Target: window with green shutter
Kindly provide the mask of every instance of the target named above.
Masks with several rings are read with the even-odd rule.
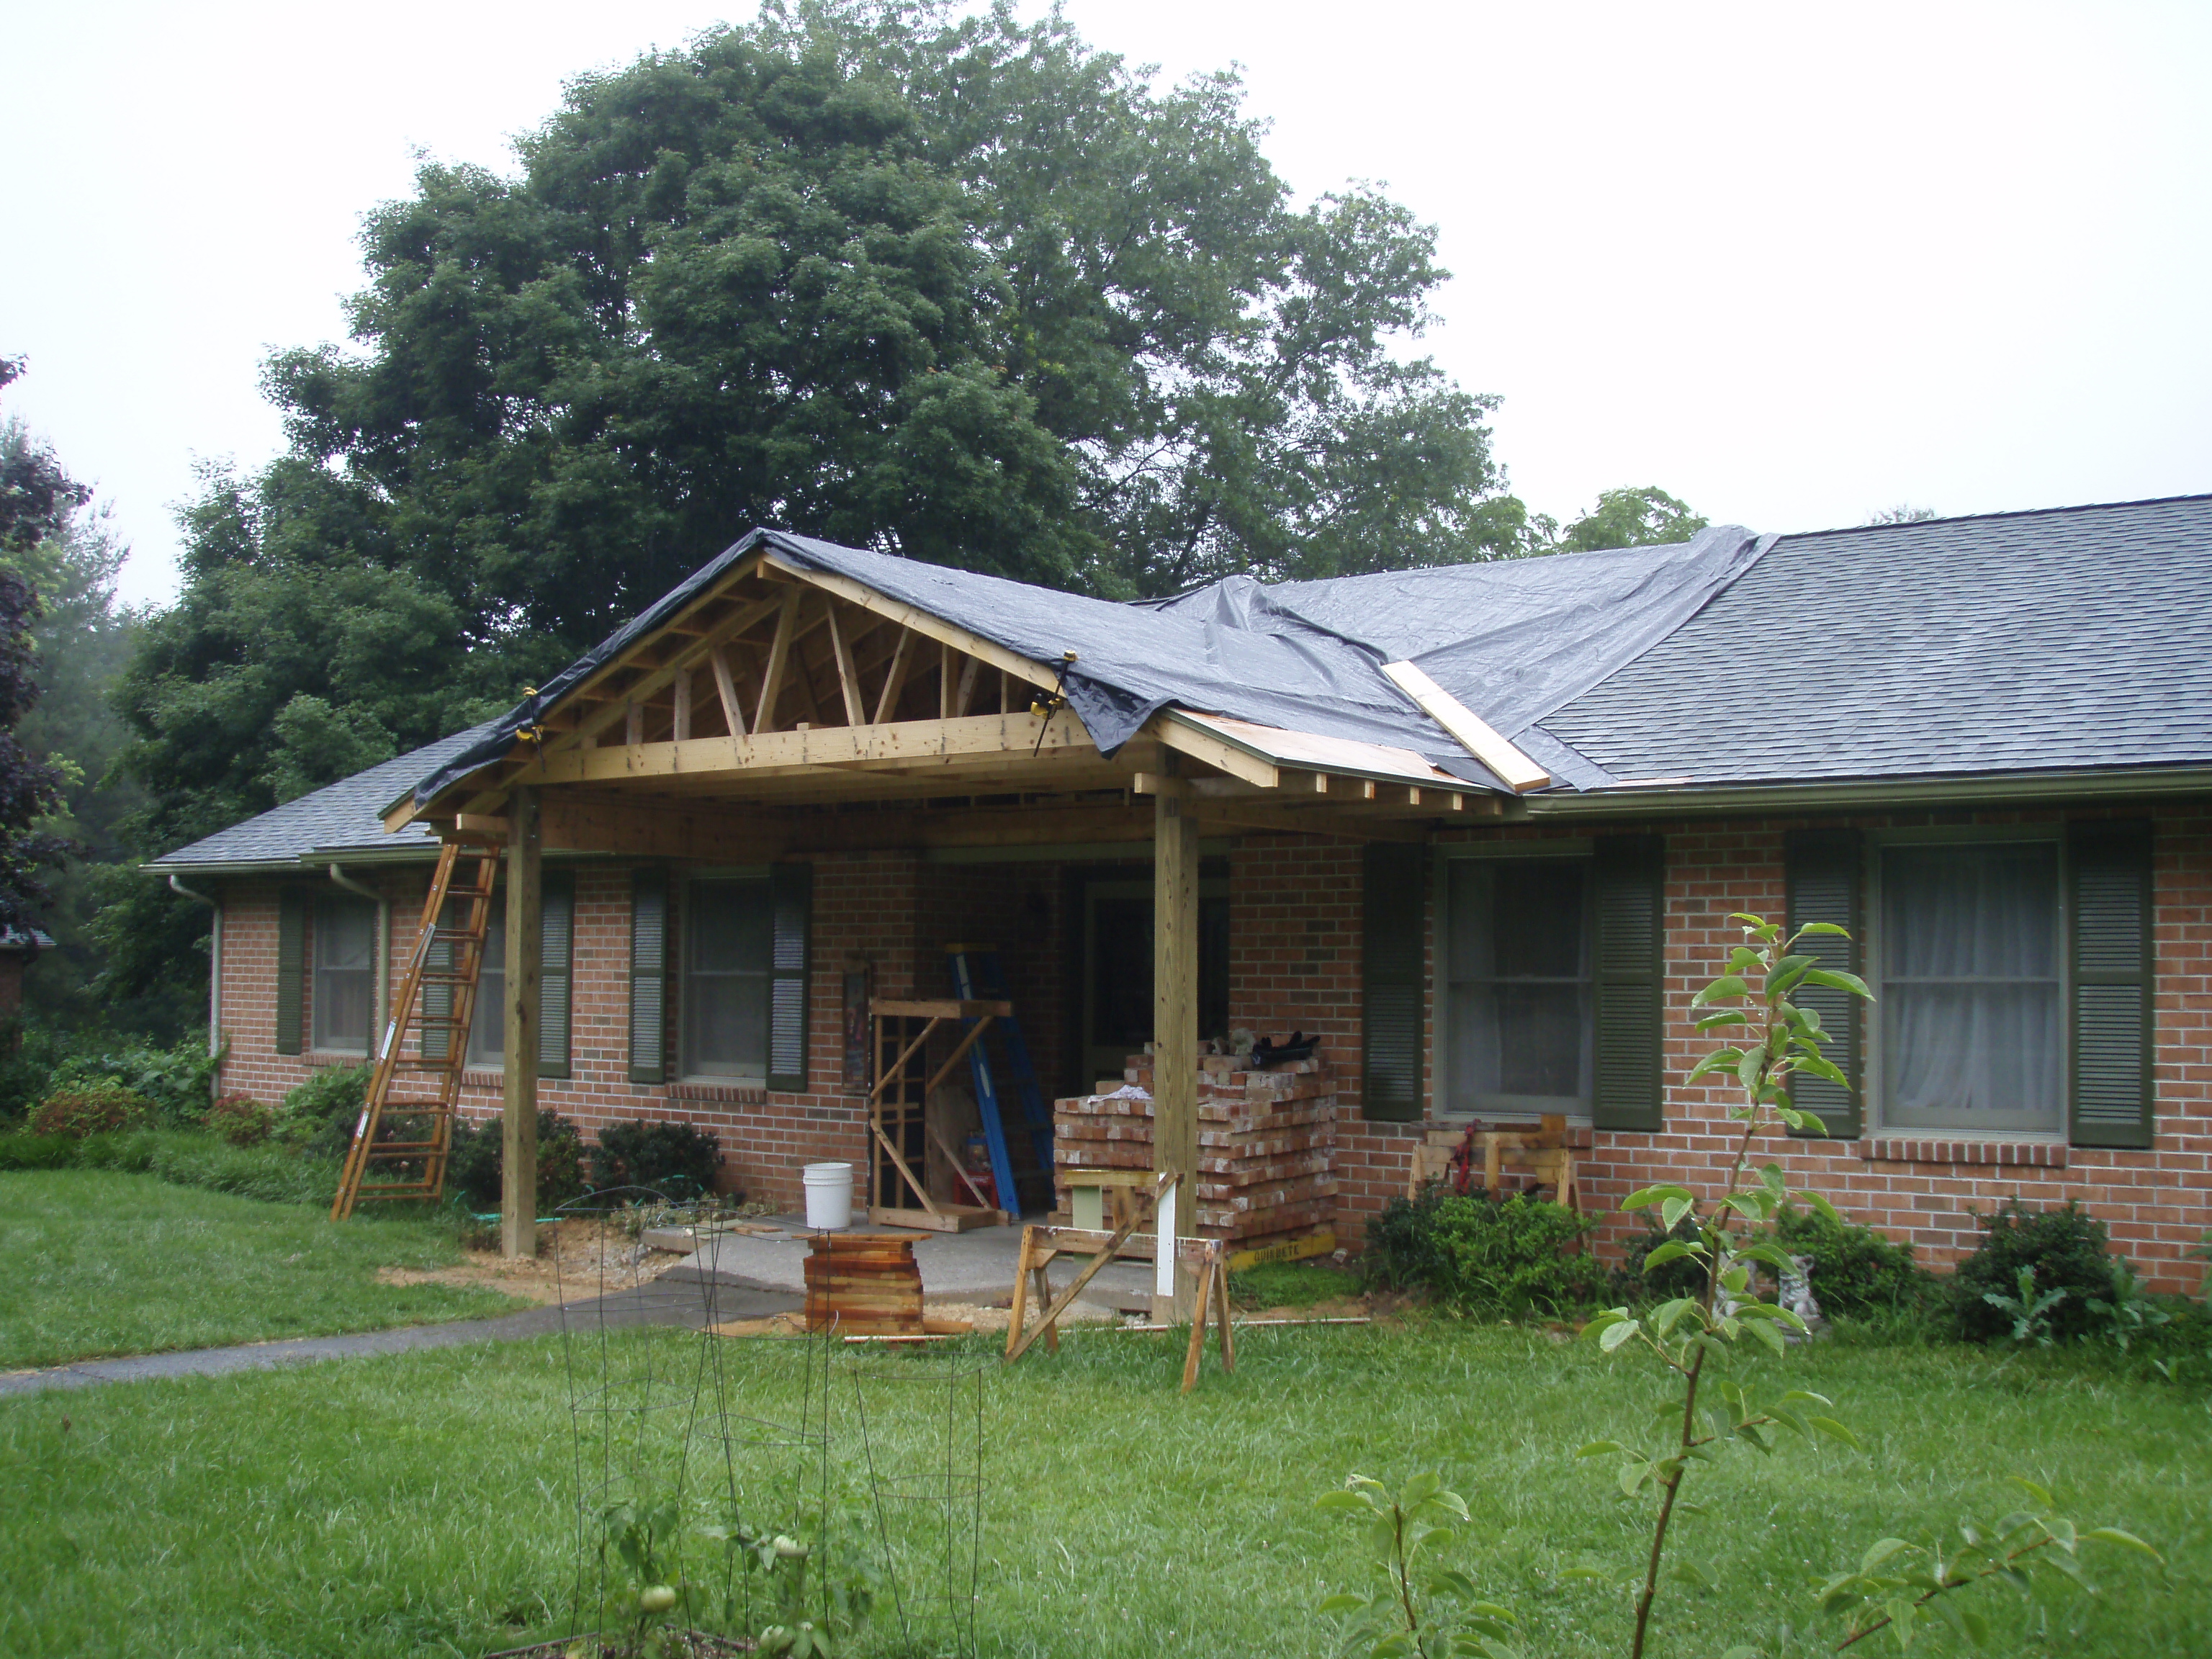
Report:
[[[1423,959],[1423,848],[1414,845],[1370,842],[1364,850],[1363,919],[1363,1116],[1374,1121],[1419,1121],[1422,1114]]]
[[[641,868],[633,872],[629,975],[629,1079],[635,1084],[659,1084],[667,1080],[666,1041],[667,1034],[666,986],[669,933],[669,882],[665,871]]]
[[[811,902],[813,871],[811,864],[790,863],[770,866],[771,924],[767,1085],[781,1092],[805,1092],[808,1085],[809,991],[811,961]]]
[[[1848,827],[1790,831],[1785,840],[1785,871],[1788,891],[1787,926],[1792,931],[1809,922],[1830,923],[1848,929],[1850,938],[1814,934],[1798,947],[1828,969],[1861,975],[1863,933],[1861,896],[1864,880],[1863,841],[1858,831]],[[1808,1073],[1799,1076],[1790,1087],[1793,1105],[1818,1116],[1827,1138],[1855,1138],[1862,1132],[1863,1020],[1860,998],[1821,986],[1800,988],[1793,1000],[1817,1015],[1830,1039],[1822,1052],[1849,1079],[1848,1089]]]
[[[1603,837],[1595,842],[1592,863],[1595,932],[1594,1001],[1595,1044],[1592,1115],[1595,1127],[1619,1130],[1658,1130],[1663,1125],[1663,927],[1664,838],[1656,835]]]
[[[2069,1136],[2074,1145],[2147,1149],[2154,1137],[2154,997],[2152,837],[2148,822],[2084,822],[2069,826],[2072,1042],[2069,1097]]]

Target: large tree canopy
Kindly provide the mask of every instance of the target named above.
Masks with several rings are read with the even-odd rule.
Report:
[[[1521,511],[1499,489],[1480,398],[1394,347],[1420,331],[1438,283],[1431,231],[1366,187],[1296,206],[1263,155],[1233,76],[1209,76],[1166,91],[1082,43],[1066,22],[850,3],[803,7],[573,84],[562,111],[522,144],[517,175],[428,165],[415,196],[371,215],[363,240],[370,285],[352,303],[356,346],[283,353],[269,371],[299,457],[329,465],[348,488],[324,534],[381,567],[413,569],[451,599],[472,640],[516,629],[581,646],[656,596],[754,521],[1109,596],[1158,593],[1229,572],[1308,576],[1486,556],[1513,546]]]

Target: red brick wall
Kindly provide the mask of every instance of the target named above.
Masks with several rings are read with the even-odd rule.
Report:
[[[944,995],[941,944],[980,933],[1000,946],[1048,1093],[1058,1075],[1061,898],[1059,866],[926,866],[909,854],[825,855],[816,866],[810,1093],[629,1085],[626,1079],[629,873],[617,866],[579,866],[573,1079],[541,1083],[541,1100],[586,1128],[636,1115],[689,1117],[723,1137],[728,1183],[784,1206],[799,1202],[799,1165],[827,1157],[864,1162],[863,1102],[842,1091],[842,975],[849,961],[872,960],[878,995]],[[2212,806],[2156,811],[2157,1146],[2145,1153],[2057,1147],[2063,1164],[1990,1161],[2007,1154],[1954,1143],[1773,1143],[1759,1149],[1859,1219],[1912,1241],[1939,1266],[1972,1243],[1971,1206],[1985,1212],[2008,1196],[2041,1206],[2076,1198],[2110,1225],[2116,1243],[2164,1288],[2194,1288],[2197,1274],[2185,1254],[2212,1224]],[[1408,1149],[1425,1126],[1366,1123],[1359,1117],[1360,854],[1357,845],[1251,836],[1231,854],[1231,1023],[1271,1035],[1311,1030],[1339,1081],[1338,1228],[1347,1234],[1404,1188]],[[1735,937],[1723,918],[1735,909],[1782,913],[1782,836],[1796,821],[1771,818],[1658,824],[1668,837],[1668,1076],[1679,1079],[1701,1050],[1686,1004]],[[233,1042],[222,1086],[273,1101],[317,1062],[273,1054],[276,892],[273,883],[227,884],[222,1023]],[[1670,1083],[1664,1133],[1598,1133],[1583,1165],[1585,1209],[1608,1210],[1633,1186],[1666,1178],[1701,1185],[1727,1147],[1724,1093]],[[395,897],[392,961],[405,962],[422,890],[420,874],[380,878]],[[1460,832],[1460,839],[1516,839],[1596,831],[1515,824]],[[1953,813],[1945,823],[2051,821],[2056,813]],[[497,1079],[486,1076],[465,1097],[471,1111],[497,1109]],[[1859,820],[1871,829],[1929,820],[1893,813]],[[1433,1017],[1426,1076],[1435,1078]]]

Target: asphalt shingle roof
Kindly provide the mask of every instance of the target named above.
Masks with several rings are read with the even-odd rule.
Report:
[[[1622,780],[1686,777],[1701,784],[1860,779],[2212,763],[2212,495],[1868,527],[1782,538],[1751,569],[1668,637],[1541,721],[1542,727]]]
[[[1757,552],[1747,532],[1724,527],[1685,546],[1267,587],[1239,578],[1154,607],[1114,605],[779,536],[775,538],[955,620],[987,600],[1002,613],[976,626],[987,637],[1044,629],[1018,645],[1045,660],[1079,624],[1090,662],[1152,653],[1167,665],[1144,690],[1176,702],[1178,657],[1193,686],[1213,680],[1300,708],[1310,694],[1314,726],[1436,750],[1439,732],[1409,702],[1390,706],[1376,665],[1401,652],[1417,658],[1570,789],[1658,778],[1699,785],[1808,782],[2212,763],[2212,495],[1856,528],[1780,538]],[[154,860],[155,870],[271,867],[316,854],[429,853],[435,838],[421,824],[388,836],[380,815],[393,799],[461,762],[472,745],[503,753],[497,720],[457,733]],[[559,687],[643,633],[752,542],[748,537],[555,683]],[[1714,557],[1735,564],[1689,584],[1674,567]],[[1553,648],[1548,682],[1528,668]],[[1579,664],[1595,681],[1571,684]]]
[[[382,824],[381,812],[422,776],[438,767],[489,731],[493,722],[456,733],[304,796],[151,861],[148,867],[184,874],[194,870],[276,866],[295,862],[310,852],[392,854],[418,850],[426,857],[434,854],[438,839],[427,825],[416,824],[388,835]]]

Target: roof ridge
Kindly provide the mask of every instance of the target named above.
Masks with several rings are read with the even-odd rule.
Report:
[[[1785,542],[1815,537],[1910,530],[1924,526],[2002,519],[2024,519],[2136,507],[2199,502],[2212,503],[2212,491],[2186,493],[2155,497],[2080,503],[2038,508],[2009,509],[1978,514],[1941,514],[1934,518],[1835,526],[1825,529],[1783,532],[1778,540]]]

